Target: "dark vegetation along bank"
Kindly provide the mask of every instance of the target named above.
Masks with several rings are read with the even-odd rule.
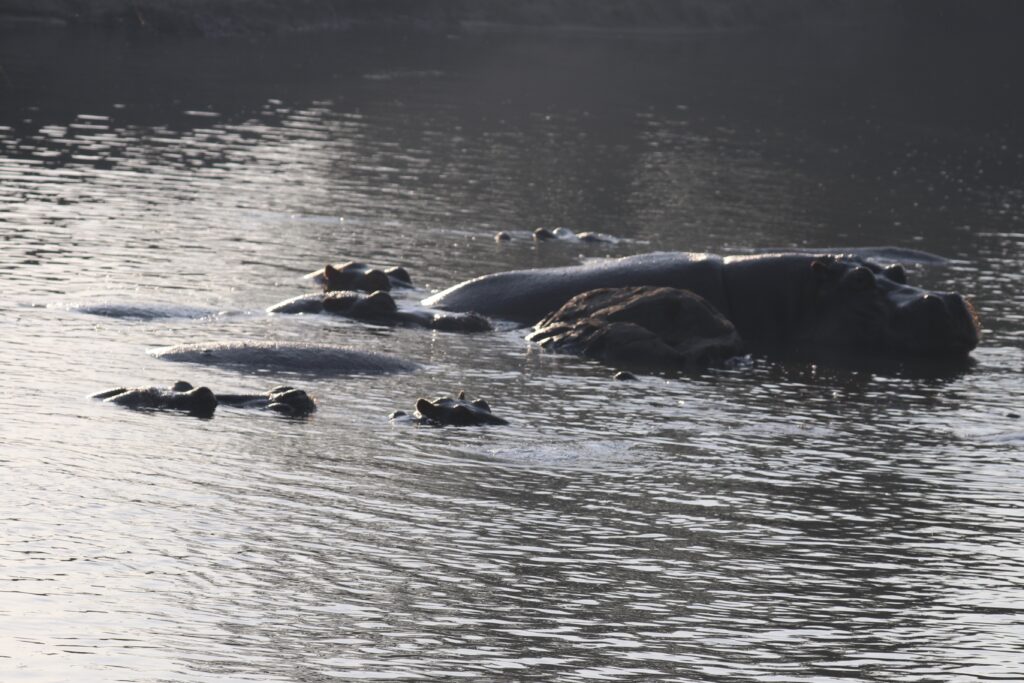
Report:
[[[399,0],[0,0],[0,23],[32,22],[72,27],[102,27],[170,33],[209,35],[258,34],[315,30],[348,30],[362,28],[383,28],[438,32],[454,32],[491,28],[557,28],[662,31],[797,26],[822,24],[905,23],[920,27],[992,28],[1024,15],[1024,4],[1007,0],[983,0],[968,3],[957,0]]]

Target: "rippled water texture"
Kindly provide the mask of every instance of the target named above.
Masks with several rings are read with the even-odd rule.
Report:
[[[654,39],[568,36],[423,39],[320,37],[235,42],[94,38],[21,30],[0,35],[0,270],[3,278],[0,476],[0,670],[3,681],[314,681],[344,679],[787,681],[1020,681],[1024,672],[1024,275],[1024,165],[1017,47],[941,41],[902,45],[900,35],[820,33],[810,37],[743,32]],[[657,250],[744,251],[763,247],[895,244],[949,255],[950,267],[911,268],[912,279],[972,297],[986,330],[972,368],[940,378],[771,363],[691,377],[612,382],[607,367],[530,348],[515,329],[468,336],[371,326],[319,316],[267,316],[263,307],[309,290],[303,272],[349,258],[408,267],[420,289],[404,300],[495,270]],[[421,372],[383,377],[256,374],[163,362],[144,353],[157,345],[242,338],[343,344],[415,360]],[[125,410],[84,398],[108,386],[170,384],[178,378],[224,391],[263,390],[287,380],[317,396],[321,410],[307,421],[224,407],[210,420]],[[388,424],[388,412],[460,388],[487,399],[509,427],[433,429]],[[541,226],[601,231],[623,238],[618,245],[532,244],[528,231]],[[159,304],[160,317],[111,318],[80,312],[77,306]],[[500,228],[517,238],[505,245],[491,239]]]

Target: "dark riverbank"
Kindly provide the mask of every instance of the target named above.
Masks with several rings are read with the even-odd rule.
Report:
[[[379,28],[445,33],[500,28],[567,28],[646,31],[678,31],[839,24],[905,24],[909,26],[991,29],[1023,14],[1019,3],[997,0],[969,4],[952,0],[776,0],[769,2],[745,0],[389,0],[0,0],[0,23],[30,22],[70,27],[102,27],[185,35],[228,35]]]

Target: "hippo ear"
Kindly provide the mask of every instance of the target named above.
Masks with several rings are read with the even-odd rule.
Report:
[[[340,277],[340,273],[334,266],[327,264],[324,268],[322,273],[323,283],[323,291],[328,292],[335,289],[340,289],[335,284]]]
[[[466,395],[464,390],[460,390],[457,396],[458,400],[466,400]]]
[[[905,285],[908,281],[906,271],[902,264],[897,263],[888,266],[883,269],[884,276],[896,283]]]
[[[386,292],[391,290],[391,282],[389,277],[382,271],[378,269],[369,269],[362,276],[363,280],[360,288],[369,291],[381,291]]]
[[[391,278],[410,285],[412,284],[411,277],[406,269],[400,266],[396,266],[388,269],[384,272]]]
[[[428,400],[424,398],[419,398],[416,402],[415,407],[417,412],[424,416],[432,416],[435,412],[435,406]]]
[[[364,305],[369,307],[378,312],[385,313],[393,313],[397,311],[397,306],[393,298],[387,291],[375,290],[364,299],[362,301]]]
[[[875,274],[868,268],[863,266],[859,266],[849,271],[843,278],[843,284],[857,291],[861,291],[873,288],[876,283]]]
[[[826,280],[830,272],[829,264],[824,260],[820,259],[816,259],[811,262],[810,267],[813,274],[820,281]]]
[[[492,412],[487,402],[483,399],[477,399],[471,402],[473,405],[487,412]]]

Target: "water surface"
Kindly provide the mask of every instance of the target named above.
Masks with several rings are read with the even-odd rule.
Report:
[[[2,384],[0,670],[5,680],[178,681],[413,680],[942,681],[1019,680],[1024,672],[1024,510],[1024,275],[1024,160],[1015,48],[823,29],[812,36],[749,32],[661,37],[493,36],[434,39],[348,36],[193,42],[21,31],[0,39],[0,234]],[[480,273],[658,250],[745,252],[761,248],[874,244],[916,247],[949,256],[950,267],[911,268],[913,280],[972,297],[986,331],[971,368],[940,378],[768,362],[695,376],[613,383],[609,368],[528,347],[517,329],[472,336],[375,327],[317,316],[266,316],[263,307],[309,290],[302,273],[347,258],[408,267],[420,289],[408,301]],[[155,345],[240,338],[340,343],[414,359],[424,371],[391,377],[317,378],[167,364],[145,355]],[[306,422],[224,408],[211,420],[123,410],[83,398],[112,385],[168,384],[179,378],[225,391],[260,390],[287,380],[318,396],[321,411]],[[475,430],[392,427],[388,412],[460,388],[487,399],[510,426]],[[595,230],[623,238],[617,245],[542,244],[527,239],[537,226]],[[198,314],[139,320],[83,315],[77,305],[142,303]],[[496,230],[509,230],[518,239],[497,245]]]

